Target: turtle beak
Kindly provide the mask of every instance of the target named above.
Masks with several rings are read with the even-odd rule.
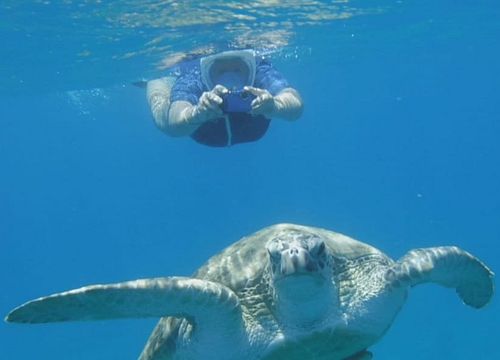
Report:
[[[296,274],[305,274],[317,271],[317,265],[315,261],[313,261],[308,251],[300,247],[293,246],[281,252],[281,274],[284,276]]]

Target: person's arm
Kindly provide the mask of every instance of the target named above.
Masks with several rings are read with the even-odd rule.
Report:
[[[166,116],[166,126],[163,130],[170,135],[176,137],[187,136],[194,132],[198,128],[200,124],[195,123],[190,116],[195,106],[190,103],[186,101],[179,100],[172,103]]]
[[[175,77],[165,77],[148,81],[146,85],[146,95],[154,121],[157,127],[165,131],[168,126],[168,112],[170,104],[170,100],[171,90],[175,81]]]
[[[275,107],[273,116],[283,119],[292,121],[298,119],[302,115],[303,109],[303,104],[302,99],[298,91],[291,87],[288,87],[279,92],[274,98],[274,105]]]
[[[203,123],[221,116],[222,114],[220,107],[222,100],[221,96],[228,90],[221,86],[216,87],[210,91],[202,93],[202,88],[201,81],[197,78],[195,73],[187,73],[176,80],[173,78],[165,78],[153,80],[147,83],[147,96],[155,123],[161,130],[170,135],[176,137],[189,135],[197,129]]]
[[[218,85],[211,90],[212,91],[203,92],[197,104],[194,105],[187,101],[180,100],[172,102],[168,116],[168,133],[174,136],[182,136],[189,135],[205,122],[221,117],[223,114],[221,107],[223,101],[222,96],[229,91],[225,87]]]
[[[290,121],[297,120],[301,115],[303,111],[303,105],[302,100],[298,92],[294,89],[290,87],[285,88],[274,96],[267,90],[252,87],[245,87],[245,90],[256,96],[251,105],[252,107],[252,114],[257,115],[263,115],[267,117],[278,118]]]
[[[288,82],[281,73],[274,68],[270,62],[266,60],[262,60],[257,67],[255,82],[254,87],[245,87],[246,90],[256,96],[252,104],[252,113],[256,115],[263,115],[267,117],[278,118],[291,121],[298,119],[302,115],[303,109],[303,103],[300,95],[297,90],[291,87]]]

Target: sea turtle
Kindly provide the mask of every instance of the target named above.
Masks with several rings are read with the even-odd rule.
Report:
[[[405,301],[409,287],[423,283],[432,282],[455,289],[463,302],[475,308],[482,308],[493,296],[493,274],[479,259],[455,246],[412,250],[398,261],[394,261],[376,248],[335,232],[317,228],[288,224],[277,224],[263,229],[235,243],[210,259],[191,277],[171,277],[147,279],[104,285],[93,285],[33,300],[13,310],[5,320],[9,322],[32,323],[127,318],[161,317],[140,356],[140,360],[189,359],[247,360],[338,359],[372,359],[372,354],[366,349],[384,335]]]

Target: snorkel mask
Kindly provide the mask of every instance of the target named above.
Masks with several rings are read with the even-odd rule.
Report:
[[[224,113],[247,113],[251,111],[251,103],[255,96],[243,90],[243,86],[252,86],[254,82],[256,69],[255,56],[253,50],[237,50],[233,51],[228,51],[205,57],[200,60],[201,74],[202,80],[204,84],[208,89],[212,89],[218,84],[222,85],[228,89],[229,93],[223,96],[223,103],[221,107]]]
[[[202,80],[205,86],[211,90],[215,85],[219,84],[224,86],[229,90],[240,90],[245,86],[252,86],[255,78],[256,66],[254,51],[250,50],[231,50],[201,58],[200,63]]]

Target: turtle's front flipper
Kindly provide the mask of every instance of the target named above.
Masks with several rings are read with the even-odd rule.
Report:
[[[414,286],[422,283],[431,282],[437,283],[446,287],[455,288],[458,294],[465,304],[469,305],[476,308],[480,308],[487,304],[491,298],[494,290],[493,279],[494,273],[484,264],[478,259],[467,252],[457,247],[449,246],[451,247],[439,247],[413,250],[409,252],[394,265],[386,274],[386,279],[394,286]]]
[[[190,278],[176,277],[145,279],[113,284],[89,286],[41,298],[25,303],[8,314],[5,320],[9,322],[28,323],[39,323],[128,318],[139,318],[173,316],[190,318],[196,323],[212,320],[215,317],[230,324],[241,321],[241,316],[239,300],[232,290],[223,285],[208,281]]]

